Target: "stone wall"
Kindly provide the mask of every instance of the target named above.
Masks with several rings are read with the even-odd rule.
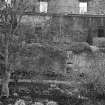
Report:
[[[50,0],[49,3],[48,12],[53,13],[79,13],[78,7],[79,9],[78,0]]]
[[[71,41],[82,42],[89,42],[91,44],[90,42],[92,42],[93,38],[98,36],[98,29],[100,26],[104,27],[105,25],[105,18],[101,16],[97,16],[85,15],[84,16],[80,15],[72,15],[74,16],[70,15],[71,16],[67,15],[52,15],[40,16],[42,15],[31,16],[25,15],[27,16],[23,16],[22,20],[20,21],[25,24],[32,25],[34,27],[38,26],[42,27],[43,34],[43,38],[45,34],[46,38],[50,37],[54,42],[66,43],[64,42],[70,43]]]
[[[80,16],[76,15],[78,16],[63,16],[53,17],[51,27],[51,31],[55,32],[54,33],[54,36],[53,34],[55,42],[58,41],[62,42],[67,41],[67,42],[74,41],[83,42],[81,41],[85,42],[83,41],[87,42],[86,41],[88,42],[94,38],[92,37],[97,37],[98,35],[98,30],[99,26],[104,26],[105,19],[102,17],[94,17]]]
[[[48,13],[65,13],[72,14],[70,13],[75,14],[79,14],[79,8],[80,10],[79,4],[79,0],[48,0]],[[105,14],[105,0],[86,0],[87,2],[87,13],[85,14]],[[32,11],[39,12],[40,12],[39,7],[40,7],[40,3],[39,0],[27,0],[28,1],[31,3],[27,3],[31,6],[30,7],[28,10],[29,11],[34,10]],[[25,2],[26,4],[26,0],[23,0],[23,2]]]
[[[79,0],[53,0],[49,1],[49,3],[48,12],[53,13],[68,13],[71,14],[69,13],[78,14],[79,12]],[[105,14],[105,0],[86,0],[88,4],[87,5],[87,14]]]
[[[88,13],[91,14],[105,14],[105,0],[92,0],[88,2]]]

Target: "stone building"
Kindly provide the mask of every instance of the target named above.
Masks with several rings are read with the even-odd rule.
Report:
[[[31,4],[31,9],[36,12],[43,12],[48,13],[46,12],[51,13],[61,13],[65,14],[63,13],[72,14],[105,14],[105,0],[29,0],[29,1]],[[10,4],[11,1],[14,1],[12,0],[5,0],[6,2]],[[27,1],[23,0],[21,1],[25,1],[25,2]]]
[[[103,0],[30,0],[30,1],[33,6],[31,6],[31,9],[36,12],[42,12],[49,13],[45,15],[47,16],[41,16],[42,15],[38,16],[35,15],[34,14],[32,19],[32,16],[28,16],[26,21],[26,18],[25,17],[26,22],[32,23],[33,25],[33,19],[34,17],[34,21],[37,21],[43,23],[41,20],[47,20],[48,23],[50,22],[50,28],[47,30],[52,32],[48,33],[48,36],[52,36],[55,38],[53,38],[55,42],[59,40],[62,42],[66,41],[70,42],[71,40],[74,41],[80,41],[78,42],[86,41],[90,43],[92,43],[93,38],[96,37],[104,37],[105,35],[105,18],[103,14],[104,14],[105,6],[104,8],[105,1]],[[81,14],[85,14],[86,15],[81,15]],[[45,18],[47,17],[47,19]],[[36,23],[38,22],[34,22]],[[43,5],[45,6],[42,6]]]
[[[40,12],[41,8],[42,5],[43,7],[43,12],[54,13],[60,13],[75,14],[85,14],[83,13],[88,14],[104,14],[105,12],[105,0],[30,0],[30,1],[34,8],[36,12]]]

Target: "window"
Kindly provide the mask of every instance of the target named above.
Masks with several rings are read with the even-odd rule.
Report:
[[[6,3],[11,5],[11,0],[5,0]]]
[[[87,12],[87,2],[82,2],[84,1],[81,2],[80,0],[79,5],[79,10],[80,14],[83,14]]]
[[[41,34],[42,30],[43,29],[39,26],[36,26],[35,29],[36,34]]]
[[[103,26],[99,26],[101,27],[98,27],[98,37],[104,37],[105,35],[105,31]]]
[[[43,13],[47,13],[48,6],[48,2],[46,1],[40,1],[40,13],[45,12]]]

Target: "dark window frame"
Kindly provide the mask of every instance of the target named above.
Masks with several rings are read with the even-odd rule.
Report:
[[[50,0],[38,0],[38,2],[48,2]]]
[[[79,0],[79,2],[89,2],[91,0]]]
[[[100,37],[105,37],[105,26],[98,26],[97,29],[97,36]]]

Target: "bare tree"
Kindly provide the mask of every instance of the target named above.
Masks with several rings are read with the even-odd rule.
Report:
[[[4,96],[8,97],[9,95],[9,90],[8,85],[10,80],[11,72],[10,67],[11,69],[11,65],[9,61],[9,54],[10,56],[9,47],[13,44],[11,44],[16,32],[18,29],[21,22],[22,17],[25,11],[29,8],[30,8],[31,4],[30,4],[29,0],[13,0],[11,4],[3,3],[4,7],[1,11],[1,29],[0,27],[1,31],[0,29],[1,33],[3,33],[5,36],[5,49],[4,53],[5,51],[4,57],[5,55],[5,65],[4,70],[0,70],[3,71],[2,74],[2,90],[1,95]],[[17,14],[18,12],[18,16]]]

